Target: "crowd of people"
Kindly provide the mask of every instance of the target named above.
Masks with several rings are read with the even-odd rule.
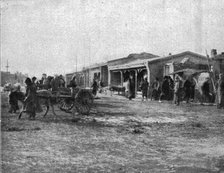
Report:
[[[52,91],[52,95],[53,94],[58,92],[59,88],[64,88],[65,86],[65,81],[62,75],[55,75],[54,77],[50,76],[45,75],[47,74],[42,74],[42,77],[39,81],[35,76],[31,78],[27,77],[25,81],[26,89],[26,90],[23,101],[24,105],[24,107],[23,109],[30,115],[30,119],[34,119],[37,112],[41,112],[42,110],[40,105],[38,101],[37,94],[37,90],[41,90],[43,89]],[[9,102],[10,106],[9,113],[11,113],[15,112],[19,109],[18,102],[19,94],[21,95],[22,92],[20,90],[20,85],[19,85],[15,87],[12,87],[11,91],[9,94]]]
[[[162,81],[161,83],[158,78],[155,78],[155,80],[150,87],[146,77],[143,79],[140,85],[140,88],[142,92],[142,101],[147,100],[149,96],[151,100],[157,100],[161,103],[164,100],[172,100],[174,104],[179,105],[181,101],[186,101],[186,103],[188,103],[194,101],[195,96],[195,92],[196,82],[192,76],[188,76],[185,80],[180,76],[176,75],[174,79],[174,80],[169,76],[165,76]],[[200,101],[202,102],[206,102],[211,103],[217,101],[217,107],[220,108],[224,108],[224,78],[222,74],[221,73],[215,87],[214,85],[214,88],[215,92],[212,92],[211,82],[209,77],[206,78],[201,87],[201,94],[202,96]],[[130,75],[128,89],[129,94],[129,99],[133,98],[134,96],[135,91],[133,90],[134,84],[133,76],[132,78]]]
[[[24,104],[24,111],[30,115],[30,119],[34,119],[37,112],[41,112],[42,110],[40,105],[38,101],[37,92],[37,90],[50,90],[52,94],[52,95],[59,96],[61,90],[66,88],[71,88],[71,95],[73,95],[78,92],[76,90],[78,89],[77,85],[76,76],[74,75],[69,82],[67,86],[66,85],[65,81],[62,75],[48,76],[44,73],[39,81],[35,76],[31,78],[26,78],[25,82],[26,86],[26,90],[25,95],[23,100]],[[15,112],[19,109],[18,102],[18,94],[21,93],[20,89],[20,85],[16,86],[18,87],[12,89],[9,95],[9,102],[10,106],[9,113],[11,113]],[[92,93],[95,97],[96,96],[97,90],[101,88],[102,88],[103,85],[101,81],[97,82],[96,78],[95,80],[94,78],[92,85]]]
[[[142,92],[142,101],[150,99],[153,100],[158,100],[160,103],[164,100],[173,100],[174,104],[179,105],[181,101],[185,100],[187,104],[195,99],[195,89],[196,83],[193,77],[189,76],[184,80],[183,78],[176,74],[174,80],[169,76],[165,76],[161,83],[157,77],[150,87],[148,82],[147,77],[143,78],[140,84],[140,88]],[[38,103],[37,94],[37,90],[45,89],[46,90],[51,90],[52,94],[57,93],[60,88],[65,88],[66,86],[65,81],[62,75],[55,75],[54,77],[43,74],[41,79],[39,80],[35,77],[25,79],[26,89],[24,103],[26,112],[30,113],[30,118],[35,118],[35,113],[41,111],[41,107]],[[208,76],[201,87],[201,91],[204,102],[212,102],[217,101],[217,108],[224,108],[224,77],[221,73],[215,87],[215,96],[211,92],[210,82],[210,78]],[[11,106],[9,111],[10,113],[14,112],[19,109],[17,96],[20,90],[20,86],[19,85],[11,91],[9,95],[9,103]],[[130,75],[127,81],[127,88],[128,94],[127,96],[129,100],[135,98],[135,81],[132,75]],[[98,90],[100,91],[103,87],[103,83],[99,80],[93,79],[92,86],[92,93],[95,97]],[[72,88],[71,93],[74,94],[76,89],[77,89],[76,76],[73,76],[67,87]]]

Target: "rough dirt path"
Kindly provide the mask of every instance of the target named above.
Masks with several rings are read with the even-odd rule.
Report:
[[[162,104],[153,101],[143,102],[137,99],[130,101],[120,96],[116,96],[110,97],[102,94],[99,99],[96,100],[90,116],[77,117],[57,111],[60,119],[55,120],[51,112],[44,120],[40,114],[35,121],[29,121],[25,115],[20,121],[16,119],[16,114],[6,114],[7,108],[3,100],[2,104],[2,172],[21,172],[25,173],[36,172],[140,172],[217,172],[224,172],[224,110],[218,110],[214,107],[182,104],[178,107],[167,102]]]

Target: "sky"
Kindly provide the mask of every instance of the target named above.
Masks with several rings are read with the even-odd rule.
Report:
[[[85,66],[110,60],[125,57],[132,53],[139,53],[146,52],[161,56],[178,53],[185,51],[191,51],[205,55],[205,49],[209,54],[211,49],[215,48],[219,53],[224,51],[224,0],[129,0],[28,0],[2,0],[1,7],[1,70],[6,71],[6,62],[9,61],[9,71],[14,72],[18,71],[39,77],[45,72],[49,75],[70,73],[81,69]]]

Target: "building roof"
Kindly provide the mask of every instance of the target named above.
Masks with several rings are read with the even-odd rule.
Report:
[[[114,70],[127,69],[136,68],[145,67],[145,65],[147,61],[148,60],[142,59],[137,59],[128,63],[115,65],[107,67],[110,69],[108,70]]]
[[[105,62],[101,62],[103,63],[96,63],[86,67],[83,67],[83,70],[91,69],[96,68],[107,65],[107,63]]]
[[[206,56],[201,55],[190,51],[186,51],[181,53],[176,54],[163,57],[159,57],[153,58],[148,60],[149,63],[160,61],[170,60],[174,58],[186,55],[191,55],[201,58],[203,60],[207,60]]]
[[[153,58],[158,57],[158,55],[150,54],[152,53],[148,53],[142,52],[144,53],[136,54],[137,53],[130,54],[126,57],[117,59],[111,60],[107,62],[108,66],[111,66],[124,64],[129,63],[129,62],[134,61],[138,59],[144,60]]]
[[[210,72],[207,70],[203,70],[193,69],[188,68],[184,69],[178,70],[172,73],[170,73],[170,75],[182,73],[190,74],[191,75],[205,72]]]
[[[67,75],[71,75],[78,74],[82,74],[84,72],[82,71],[79,71],[75,72],[65,74]]]

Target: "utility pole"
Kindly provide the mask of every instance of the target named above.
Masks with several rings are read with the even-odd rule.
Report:
[[[6,70],[7,74],[9,72],[8,69],[9,69],[8,60],[7,61]]]
[[[77,72],[77,59],[78,59],[76,55],[76,74]]]

